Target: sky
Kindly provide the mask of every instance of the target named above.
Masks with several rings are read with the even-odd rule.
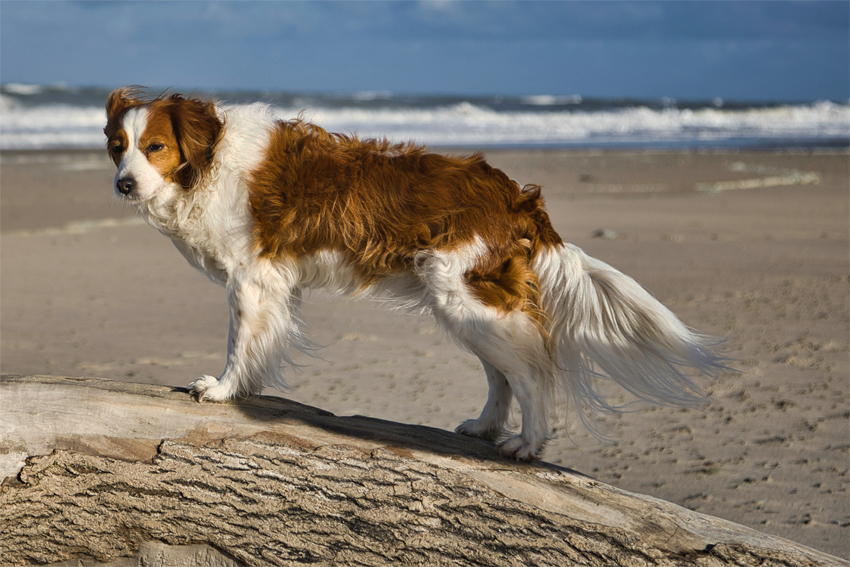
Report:
[[[388,91],[397,93],[480,95],[580,95],[586,98],[675,98],[680,100],[799,101],[828,100],[846,101],[850,96],[850,1],[625,0],[551,1],[516,0],[328,1],[165,1],[108,2],[4,0],[0,4],[0,82],[113,87],[126,84],[206,90],[220,89],[331,92]]]

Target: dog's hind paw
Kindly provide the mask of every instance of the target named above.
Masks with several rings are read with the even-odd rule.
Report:
[[[212,376],[205,375],[197,380],[189,384],[190,393],[196,396],[199,402],[208,401],[225,401],[231,398],[232,396],[228,388],[223,388],[220,380]]]
[[[542,445],[531,443],[525,440],[519,435],[508,438],[498,445],[498,449],[500,453],[506,457],[520,461],[532,461],[538,458],[539,453],[542,449]]]
[[[497,427],[493,427],[489,424],[483,423],[478,419],[470,419],[465,421],[456,428],[455,432],[459,434],[484,440],[494,442],[504,435],[503,431]]]

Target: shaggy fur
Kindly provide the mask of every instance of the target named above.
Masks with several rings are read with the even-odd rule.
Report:
[[[115,194],[136,206],[147,222],[169,237],[192,265],[225,288],[231,313],[226,366],[220,377],[203,376],[190,385],[200,400],[219,401],[260,393],[266,384],[283,384],[279,369],[290,347],[307,348],[298,324],[302,288],[323,288],[340,293],[381,298],[409,310],[431,315],[460,346],[480,357],[491,390],[481,415],[458,426],[459,433],[494,440],[503,439],[512,399],[516,397],[522,413],[522,432],[500,441],[503,454],[522,460],[537,458],[550,432],[549,419],[558,397],[565,397],[584,422],[587,410],[611,409],[596,392],[596,379],[603,373],[637,396],[657,402],[687,404],[699,399],[699,392],[683,371],[689,368],[711,375],[723,367],[705,339],[690,332],[674,315],[628,277],[561,240],[549,221],[538,185],[521,187],[478,155],[461,158],[432,154],[423,148],[333,134],[301,120],[277,121],[265,105],[223,107],[208,101],[176,95],[148,99],[130,88],[113,91],[107,103],[107,147],[118,169],[115,178]]]

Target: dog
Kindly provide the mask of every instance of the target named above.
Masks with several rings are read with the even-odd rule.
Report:
[[[125,87],[112,92],[106,103],[106,148],[117,168],[113,187],[118,198],[136,208],[147,222],[169,238],[190,264],[226,289],[230,317],[226,366],[220,377],[203,376],[189,385],[199,401],[220,401],[260,394],[265,385],[282,385],[281,367],[291,348],[311,348],[299,325],[302,289],[321,288],[345,295],[379,298],[409,311],[430,314],[454,341],[480,359],[490,388],[480,417],[463,422],[456,432],[496,442],[502,455],[522,461],[538,458],[550,434],[550,422],[562,400],[589,426],[587,414],[613,408],[598,394],[598,378],[605,375],[641,399],[670,404],[697,404],[704,396],[688,375],[716,375],[724,366],[712,340],[692,332],[634,280],[564,241],[553,228],[537,185],[521,186],[480,156],[451,157],[429,152],[423,147],[332,133],[302,119],[278,120],[265,104],[227,106],[202,98],[175,94],[147,97],[141,88]],[[521,432],[513,436],[505,432],[513,397],[521,410]]]

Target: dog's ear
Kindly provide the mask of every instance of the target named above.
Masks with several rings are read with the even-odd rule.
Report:
[[[125,110],[132,107],[145,104],[145,100],[140,97],[143,93],[143,88],[136,86],[128,86],[114,90],[109,96],[106,103],[107,120],[109,121],[118,116]]]
[[[211,165],[217,143],[223,127],[223,122],[218,116],[213,102],[194,98],[185,98],[180,95],[172,95],[168,100],[169,108],[172,124],[184,162],[177,174],[177,180],[183,187],[187,189],[195,185]]]

